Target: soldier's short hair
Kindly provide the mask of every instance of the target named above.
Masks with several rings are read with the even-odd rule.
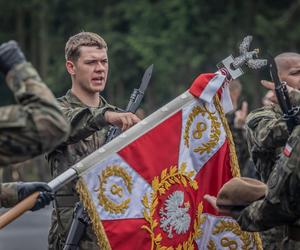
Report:
[[[102,37],[95,33],[89,32],[84,32],[84,31],[70,37],[66,44],[65,49],[65,59],[68,60],[75,62],[79,58],[80,54],[80,48],[83,46],[88,46],[90,47],[95,46],[101,49],[103,48],[107,50],[108,49],[107,45],[105,41]]]

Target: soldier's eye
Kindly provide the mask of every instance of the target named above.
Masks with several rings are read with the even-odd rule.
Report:
[[[292,72],[289,74],[294,75],[299,75],[300,74],[300,70]]]

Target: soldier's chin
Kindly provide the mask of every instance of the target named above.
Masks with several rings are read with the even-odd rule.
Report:
[[[100,92],[104,90],[105,86],[105,84],[94,84],[93,83],[92,88],[95,92]]]

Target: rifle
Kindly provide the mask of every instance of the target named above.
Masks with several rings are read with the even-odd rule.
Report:
[[[298,121],[297,116],[299,112],[299,107],[296,107],[291,104],[288,91],[287,88],[287,83],[285,82],[280,81],[279,77],[278,76],[278,71],[275,60],[274,59],[270,54],[268,59],[269,63],[269,67],[270,73],[271,78],[274,83],[275,87],[275,92],[278,102],[279,105],[283,113],[283,118],[286,122],[289,133],[291,133],[294,127],[298,124],[299,124],[299,119]]]
[[[77,250],[79,246],[80,241],[87,227],[90,223],[90,220],[86,211],[83,206],[82,202],[77,202],[74,210],[72,223],[65,243],[63,250]],[[139,89],[134,89],[133,93],[131,94],[129,102],[126,109],[126,112],[130,112],[135,113],[138,108],[139,107],[152,75],[153,67],[152,63],[146,70],[143,76]],[[121,131],[117,126],[111,126],[108,131],[106,140],[105,144],[109,142],[119,135]]]

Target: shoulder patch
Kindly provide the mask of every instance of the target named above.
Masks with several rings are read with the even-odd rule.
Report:
[[[292,150],[291,144],[290,146],[288,143],[285,145],[284,151],[283,149],[283,152],[286,157],[290,157]]]

